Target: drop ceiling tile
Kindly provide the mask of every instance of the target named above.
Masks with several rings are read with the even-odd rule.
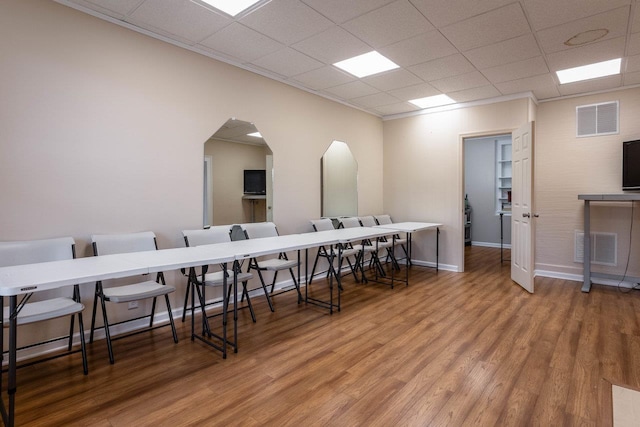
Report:
[[[447,57],[434,60],[421,64],[409,67],[409,70],[423,79],[427,81],[432,81],[455,75],[468,73],[475,70],[472,64],[461,54],[456,54]]]
[[[498,66],[535,57],[542,55],[536,41],[532,34],[525,35],[491,45],[482,47],[465,52],[465,55],[469,61],[479,69],[483,69]]]
[[[286,48],[262,57],[250,63],[265,70],[271,71],[283,76],[289,77],[307,72],[323,66],[323,64],[305,55],[290,48]]]
[[[633,85],[640,84],[640,71],[635,72],[627,73],[624,76],[624,85]]]
[[[449,77],[442,79],[429,82],[432,86],[444,93],[446,93],[488,85],[491,83],[479,72],[475,71],[470,73]]]
[[[332,26],[332,22],[308,6],[296,0],[276,0],[268,3],[251,13],[240,19],[241,23],[278,41],[287,45],[290,45],[313,35],[321,32]]]
[[[312,0],[301,0],[305,3],[334,22],[338,23],[342,23],[390,3],[394,0]]]
[[[237,58],[242,62],[250,62],[271,53],[284,48],[285,46],[278,42],[241,24],[234,22],[201,42],[200,44],[214,51],[223,53],[228,56]]]
[[[640,71],[640,55],[634,55],[636,56],[631,56],[627,58],[626,63],[626,67],[624,67],[625,72],[631,72]]]
[[[332,66],[326,66],[293,77],[292,80],[301,83],[301,84],[314,90],[318,90],[336,86],[350,82],[355,80],[356,78]]]
[[[399,102],[398,99],[386,93],[378,93],[357,98],[351,99],[351,103],[352,102],[363,107],[374,107],[386,105],[395,104]]]
[[[457,102],[467,102],[498,97],[501,96],[501,92],[492,85],[485,86],[447,93],[448,96],[453,99]]]
[[[539,30],[559,25],[579,19],[594,15],[623,6],[629,5],[631,0],[527,0],[523,0],[526,11],[534,30]]]
[[[640,32],[638,33],[630,34],[627,54],[630,55],[635,55],[640,54]]]
[[[417,35],[435,28],[406,0],[398,0],[392,3],[349,21],[343,24],[343,27],[350,32],[375,48],[379,48]]]
[[[418,84],[423,82],[420,78],[408,71],[403,69],[397,69],[361,79],[362,81],[382,91],[386,91],[405,87]]]
[[[374,94],[379,92],[378,90],[358,80],[356,81],[333,87],[324,90],[330,94],[335,95],[343,99],[350,99],[364,96]]]
[[[560,96],[556,83],[551,73],[542,75],[495,84],[496,88],[504,95],[527,92],[532,91],[538,100],[553,98]]]
[[[513,2],[513,0],[485,0],[479,1],[457,0],[411,0],[415,7],[423,13],[429,20],[434,25],[439,28],[452,24],[506,5]]]
[[[594,43],[560,52],[553,53],[547,55],[547,62],[551,71],[556,71],[611,59],[623,57],[625,48],[625,36],[613,39]]]
[[[633,33],[640,32],[640,7],[636,6],[638,5],[636,4],[634,15],[632,18],[631,31]]]
[[[493,83],[497,83],[529,77],[537,75],[549,73],[549,70],[543,57],[539,55],[539,57],[532,58],[508,64],[482,70],[482,73]]]
[[[135,8],[141,4],[145,0],[73,0],[73,3],[91,8],[98,7],[101,12],[105,12],[110,16],[117,17],[120,19],[135,10]]]
[[[530,33],[530,29],[525,16],[519,3],[514,3],[494,10],[445,27],[440,30],[455,47],[461,51],[465,51],[499,42]]]
[[[381,116],[385,116],[404,113],[419,110],[420,108],[414,105],[407,102],[400,103],[381,106],[378,106],[372,109],[378,112]]]
[[[610,89],[616,88],[622,86],[622,79],[621,75],[616,75],[592,80],[567,84],[559,85],[560,93],[564,96]]]
[[[425,62],[457,53],[457,50],[439,31],[435,30],[399,42],[379,49],[379,52],[399,65],[405,67]]]
[[[321,33],[315,35],[293,45],[293,48],[307,55],[327,64],[331,64],[371,51],[371,47],[342,28],[334,26]]]
[[[389,94],[401,100],[406,101],[441,94],[441,92],[429,84],[427,83],[423,83],[416,85],[407,87],[388,91]]]
[[[232,22],[231,20],[189,0],[157,0],[143,2],[129,17],[127,21],[144,28],[157,32],[176,36],[186,43],[193,44],[198,42]]]
[[[573,37],[588,31],[594,31],[603,30],[600,35],[599,41],[626,36],[629,11],[629,7],[623,7],[614,10],[574,21],[540,31],[537,34],[537,38],[544,53],[552,53],[577,47],[565,44]]]

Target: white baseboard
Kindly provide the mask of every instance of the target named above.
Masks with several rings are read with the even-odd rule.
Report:
[[[485,247],[494,248],[500,248],[500,244],[498,243],[488,242],[484,242],[472,241],[471,244],[473,246]],[[503,244],[503,248],[506,249],[511,249],[511,244]]]
[[[571,281],[582,282],[584,281],[584,276],[579,274],[574,274],[566,273],[544,270],[535,270],[535,276],[546,277],[560,279]],[[592,277],[591,281],[592,283],[606,286],[619,287],[630,289],[636,286],[636,283],[632,282],[623,281],[619,281],[595,277]]]

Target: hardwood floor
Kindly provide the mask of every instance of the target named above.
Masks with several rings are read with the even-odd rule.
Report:
[[[467,273],[455,273],[415,267],[411,271],[411,286],[391,288],[377,284],[360,285],[346,278],[342,312],[331,315],[321,308],[296,304],[293,292],[275,297],[276,312],[271,314],[263,297],[254,298],[258,323],[252,324],[247,310],[240,311],[240,351],[223,360],[218,352],[188,338],[189,323],[180,324],[178,344],[173,344],[168,328],[114,342],[116,365],[109,365],[104,341],[89,345],[89,376],[82,376],[80,354],[18,370],[17,425],[165,426],[192,425],[330,425],[334,426],[521,425],[601,425],[603,395],[609,392],[603,380],[640,388],[640,292],[623,293],[614,288],[595,285],[589,295],[580,292],[580,283],[537,277],[535,294],[531,296],[510,281],[508,262],[501,266],[497,250],[475,247],[467,250]],[[311,286],[316,293],[325,287],[320,280]]]

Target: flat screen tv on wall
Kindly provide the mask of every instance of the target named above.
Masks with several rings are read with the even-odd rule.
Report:
[[[622,190],[640,190],[640,140],[635,140],[633,141],[629,141],[623,142],[623,154],[622,177]]]
[[[253,195],[266,195],[266,170],[244,170],[244,194]]]

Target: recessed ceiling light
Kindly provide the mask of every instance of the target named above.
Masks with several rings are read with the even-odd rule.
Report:
[[[199,0],[205,3],[232,16],[236,16],[241,12],[261,1],[262,0]]]
[[[421,108],[429,108],[451,104],[457,102],[444,94],[439,95],[427,97],[411,100],[409,102]]]
[[[335,63],[333,65],[359,78],[365,77],[371,75],[376,74],[393,69],[399,68],[399,66],[376,51],[371,51],[371,52]]]
[[[565,84],[580,81],[613,75],[620,73],[621,63],[621,58],[615,59],[573,68],[557,71],[556,73],[561,84]]]
[[[258,131],[259,132],[255,132],[247,134],[247,136],[250,136],[258,138],[262,138],[262,136],[260,132]]]

